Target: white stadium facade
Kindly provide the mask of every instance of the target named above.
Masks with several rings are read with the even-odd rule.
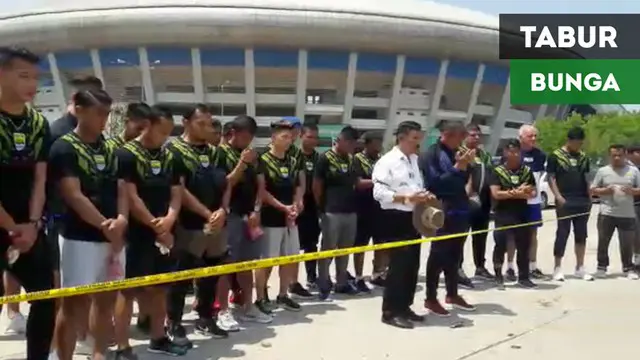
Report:
[[[259,125],[257,146],[268,142],[270,122],[282,116],[294,116],[317,123],[321,130],[322,146],[329,146],[332,132],[347,123],[360,130],[384,130],[388,140],[397,122],[413,119],[431,130],[441,121],[450,119],[478,124],[483,130],[485,147],[495,151],[501,139],[515,137],[520,126],[547,115],[562,119],[571,109],[587,112],[619,110],[612,106],[512,106],[509,97],[509,70],[507,62],[498,60],[498,17],[428,1],[408,0],[321,0],[107,0],[48,0],[49,5],[25,12],[0,16],[0,44],[25,46],[42,55],[42,78],[35,104],[51,121],[62,114],[68,95],[67,81],[78,76],[94,75],[104,80],[107,91],[119,102],[142,101],[170,106],[177,114],[189,104],[201,102],[210,105],[223,123],[244,112],[255,117]],[[430,132],[432,139],[438,131]]]

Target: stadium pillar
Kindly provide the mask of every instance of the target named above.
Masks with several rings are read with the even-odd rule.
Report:
[[[556,114],[556,119],[559,120],[564,120],[565,117],[569,106],[567,105],[558,105],[558,110]]]
[[[102,81],[105,86],[105,79],[103,73],[100,57],[99,52],[97,49],[91,49],[90,51],[90,55],[93,69],[94,73],[94,76],[98,78]]]
[[[438,113],[446,82],[446,78],[449,64],[449,60],[446,59],[441,62],[438,78],[434,92],[431,104],[429,115],[427,119],[427,124],[423,124],[423,129],[428,133],[438,122]]]
[[[491,154],[495,154],[500,142],[510,108],[511,108],[510,99],[510,80],[508,80],[504,90],[500,105],[495,117],[492,122],[490,139],[487,147],[487,151]]]
[[[66,97],[64,89],[64,86],[54,53],[48,53],[47,57],[54,84],[57,100],[59,104],[61,112],[66,112]]]
[[[393,136],[393,132],[398,125],[397,112],[401,89],[404,76],[404,71],[406,59],[405,55],[397,55],[396,64],[396,69],[393,81],[391,96],[389,103],[387,122],[383,143],[386,146],[391,140]]]
[[[465,120],[465,124],[469,124],[472,120],[477,103],[482,84],[483,80],[484,74],[486,67],[484,63],[480,63],[477,72],[476,78],[473,85],[470,98],[468,109],[467,116]]]
[[[343,117],[342,121],[345,125],[350,123],[353,107],[353,102],[355,86],[355,82],[357,69],[358,52],[351,52],[349,57],[345,96],[344,101],[344,107]]]
[[[197,103],[198,102],[204,103],[206,99],[205,96],[204,82],[203,79],[202,66],[200,50],[199,48],[192,48],[191,50],[192,70],[192,74],[194,91]]]
[[[297,118],[304,122],[306,102],[307,76],[307,66],[308,52],[304,49],[300,49],[298,52],[298,65],[297,72],[296,95],[296,105],[295,114]]]
[[[539,107],[535,117],[535,120],[537,120],[541,119],[545,117],[547,111],[548,105],[544,104]]]
[[[255,90],[255,73],[254,52],[252,48],[245,48],[245,86],[246,108],[246,112],[248,116],[255,117],[256,115]]]
[[[147,50],[145,47],[139,47],[138,50],[142,80],[143,87],[144,93],[144,99],[139,99],[150,105],[154,105],[156,100],[153,85],[152,79]]]

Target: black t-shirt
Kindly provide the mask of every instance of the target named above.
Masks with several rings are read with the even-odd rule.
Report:
[[[353,165],[356,176],[363,179],[371,179],[373,168],[379,157],[373,158],[367,156],[363,151],[355,155]],[[373,197],[373,188],[356,190],[356,199],[358,211],[360,213],[370,213],[376,211],[380,206],[378,202]]]
[[[314,175],[315,168],[319,157],[319,155],[315,150],[309,154],[305,154],[301,152],[300,161],[301,167],[305,174],[305,193],[303,199],[304,206],[303,213],[306,214],[312,214],[317,215],[317,205],[314,198],[312,190],[312,186]]]
[[[517,188],[524,184],[530,185],[536,187],[535,179],[531,170],[528,166],[522,165],[516,170],[509,170],[503,165],[499,165],[493,169],[489,177],[489,186],[498,186],[504,191]],[[503,225],[510,225],[525,222],[528,209],[527,199],[514,199],[498,200],[494,199],[494,210],[496,221]]]
[[[101,137],[96,143],[87,144],[81,141],[75,133],[71,132],[61,137],[52,145],[49,163],[51,182],[57,191],[60,180],[69,177],[77,178],[80,182],[81,191],[91,202],[101,214],[107,218],[117,218],[117,175],[116,170],[117,166],[114,154],[107,149]],[[63,213],[56,221],[60,228],[60,234],[68,239],[96,242],[107,242],[101,230],[85,222],[78,213],[69,206],[61,202]]]
[[[547,159],[547,173],[555,178],[558,189],[567,202],[564,206],[589,206],[591,201],[590,198],[588,185],[586,176],[590,171],[590,163],[588,158],[583,152],[571,153],[561,148],[556,150],[549,155]]]
[[[245,170],[239,182],[233,186],[230,204],[230,209],[231,213],[241,216],[247,215],[254,211],[257,194],[257,182],[258,168],[257,163],[248,166]],[[227,175],[231,173],[240,161],[240,155],[242,150],[234,148],[227,144],[223,144],[216,149],[215,162],[216,167],[224,171]]]
[[[51,136],[54,141],[64,135],[74,130],[77,125],[78,121],[77,117],[69,113],[67,113],[60,118],[51,123]]]
[[[227,184],[225,172],[219,169],[214,166],[216,148],[208,144],[198,145],[190,144],[186,142],[180,137],[173,140],[167,144],[167,149],[173,153],[174,161],[175,171],[184,177],[185,188],[206,207],[213,212],[222,206],[222,200]],[[187,229],[192,230],[197,230],[202,229],[207,220],[183,206],[181,209],[179,218],[182,226]]]
[[[46,161],[49,156],[51,141],[49,125],[47,119],[34,109],[26,108],[22,115],[13,115],[0,111],[0,173],[0,202],[7,213],[12,216],[16,223],[27,223],[30,219],[29,203],[32,195],[33,186],[35,179],[35,168],[37,163]],[[6,232],[0,229],[0,243],[6,243]]]
[[[174,159],[172,153],[165,148],[153,149],[146,149],[135,139],[116,151],[118,162],[118,175],[127,182],[135,185],[139,196],[153,217],[166,217],[170,204],[172,187],[180,184],[180,175],[174,168]],[[142,241],[155,241],[156,237],[155,231],[131,216],[129,231],[129,242]]]
[[[284,205],[293,205],[296,186],[298,182],[297,165],[292,157],[286,156],[283,158],[278,158],[270,152],[265,152],[260,156],[258,164],[260,174],[264,176],[266,187],[266,191],[273,196]],[[263,202],[261,212],[261,224],[265,227],[284,227],[287,225],[285,213]]]
[[[357,176],[353,164],[353,159],[352,155],[344,156],[339,155],[331,149],[319,156],[314,174],[314,177],[322,181],[324,185],[322,203],[319,205],[323,212],[330,213],[354,213],[357,209],[355,198],[355,187],[357,180]]]

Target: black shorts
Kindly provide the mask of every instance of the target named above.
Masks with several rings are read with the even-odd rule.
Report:
[[[171,272],[175,270],[176,266],[176,261],[171,252],[168,254],[162,254],[160,250],[155,244],[155,240],[149,239],[143,239],[137,238],[129,241],[126,250],[125,278],[131,278],[154,275]]]

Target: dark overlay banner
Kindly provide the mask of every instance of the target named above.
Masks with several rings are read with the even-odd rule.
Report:
[[[499,51],[500,59],[640,59],[640,48],[638,39],[640,32],[640,14],[499,14],[500,26]]]

